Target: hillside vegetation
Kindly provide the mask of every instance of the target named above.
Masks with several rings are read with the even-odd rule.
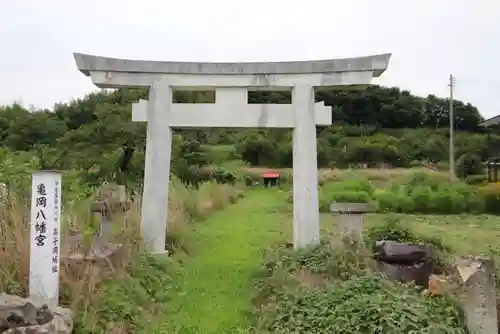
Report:
[[[85,171],[86,181],[93,184],[103,179],[135,184],[141,179],[143,172],[145,141],[145,123],[135,123],[131,121],[131,103],[141,98],[147,98],[147,91],[142,89],[123,89],[111,92],[102,91],[65,104],[57,104],[53,110],[28,110],[17,104],[0,107],[0,139],[4,150],[16,152],[30,151],[30,156],[35,156],[43,169],[76,170]],[[407,91],[394,88],[372,86],[364,91],[337,90],[318,92],[316,98],[333,107],[334,126],[318,128],[318,155],[320,167],[341,167],[353,164],[366,163],[372,166],[383,163],[404,167],[423,162],[445,163],[448,156],[448,101],[431,95],[425,98],[413,96]],[[291,130],[281,129],[266,130],[258,129],[211,129],[176,129],[173,154],[173,174],[185,174],[189,166],[200,166],[225,160],[242,159],[253,165],[292,167]],[[482,119],[477,109],[470,104],[455,100],[456,145],[458,157],[469,152],[483,160],[500,141],[500,136],[492,135],[490,141],[477,125]],[[249,103],[290,103],[290,94],[283,92],[255,92],[249,95]],[[213,92],[177,92],[174,98],[177,102],[213,102]],[[226,153],[222,156],[220,150],[214,153],[214,145],[224,145]]]
[[[63,244],[71,232],[79,232],[87,242],[98,232],[99,223],[89,212],[97,187],[106,181],[125,185],[133,202],[131,208],[119,222],[111,240],[125,246],[109,275],[98,276],[89,264],[63,261],[61,268],[61,304],[75,311],[75,333],[232,333],[263,332],[292,333],[296,327],[306,331],[313,326],[325,328],[335,323],[335,331],[350,333],[375,333],[373,325],[381,332],[405,333],[417,326],[431,330],[439,326],[440,333],[463,333],[463,325],[451,302],[435,303],[416,291],[397,285],[383,287],[400,306],[415,302],[421,315],[414,319],[409,309],[397,316],[379,316],[383,293],[374,295],[369,288],[380,289],[380,277],[355,263],[339,262],[356,275],[325,280],[328,290],[341,287],[346,297],[352,289],[365,291],[351,308],[340,308],[340,313],[324,314],[315,306],[319,300],[327,311],[339,302],[334,295],[296,289],[296,275],[318,269],[322,275],[341,268],[323,260],[323,255],[332,259],[349,255],[324,248],[301,254],[281,249],[291,240],[292,214],[289,192],[292,166],[291,129],[176,129],[173,141],[167,248],[174,255],[168,259],[151,257],[144,252],[138,231],[140,194],[144,170],[146,124],[131,122],[131,103],[148,97],[144,89],[122,89],[114,91],[101,91],[71,102],[56,105],[53,110],[27,109],[18,104],[0,107],[0,182],[6,185],[7,201],[2,194],[0,217],[0,291],[26,296],[29,261],[29,196],[32,170],[54,169],[63,171]],[[447,174],[406,168],[425,163],[446,165],[448,157],[448,101],[434,96],[418,97],[400,89],[373,86],[364,91],[335,90],[318,92],[316,98],[333,107],[334,125],[317,129],[322,230],[331,230],[331,213],[325,213],[332,200],[373,202],[382,218],[386,213],[415,214],[498,213],[500,188],[495,185],[479,186],[455,180],[451,183]],[[478,163],[491,155],[500,142],[500,136],[486,134],[477,124],[483,119],[474,106],[455,100],[457,136],[456,145],[460,164],[467,167],[467,174],[481,174],[482,168]],[[283,182],[281,189],[249,189],[241,182],[255,181],[266,168],[280,168]],[[290,94],[282,92],[258,92],[249,94],[249,103],[290,103]],[[174,97],[176,102],[213,102],[213,92],[177,92]],[[365,324],[338,321],[356,311],[356,319],[372,318]],[[388,169],[338,170],[360,165],[392,167]],[[276,267],[254,282],[259,268],[267,270],[270,264]],[[488,246],[494,233],[492,228],[481,242]],[[454,226],[440,232],[449,233],[461,230],[460,224]],[[267,256],[262,264],[261,252],[271,246]],[[302,254],[312,260],[299,266]],[[360,310],[368,303],[372,304],[365,316]],[[321,262],[329,268],[309,266]],[[397,297],[405,291],[409,293],[406,299]],[[289,321],[290,312],[298,316]]]

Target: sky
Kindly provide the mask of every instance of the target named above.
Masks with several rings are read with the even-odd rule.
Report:
[[[387,72],[372,83],[390,86],[397,86],[418,95],[434,94],[441,97],[449,97],[448,81],[450,73],[456,77],[455,97],[478,107],[481,114],[486,118],[499,114],[497,95],[500,91],[500,69],[495,63],[500,57],[500,2],[489,0],[426,0],[412,1],[390,0],[315,0],[301,1],[279,0],[186,0],[178,1],[156,0],[0,0],[0,105],[17,101],[26,106],[51,109],[55,103],[81,97],[97,89],[90,80],[77,70],[72,53],[77,52],[120,58],[179,61],[275,61],[324,59],[362,56],[384,53],[393,53]]]

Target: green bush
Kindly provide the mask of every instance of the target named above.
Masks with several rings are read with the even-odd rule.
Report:
[[[483,173],[483,168],[481,159],[476,155],[470,153],[466,153],[461,155],[457,161],[456,168],[456,173],[458,177],[463,179],[469,176],[474,175],[478,175]]]
[[[366,178],[362,177],[355,177],[345,180],[341,181],[337,183],[333,183],[332,189],[346,191],[364,192],[371,196],[373,194],[374,188],[370,181]]]
[[[328,193],[322,192],[320,190],[319,199],[319,208],[320,212],[329,212],[330,205],[333,201],[337,202],[346,203],[370,203],[371,198],[366,192],[360,191],[336,191]]]
[[[220,167],[218,167],[213,171],[213,175],[214,179],[217,183],[224,184],[233,184],[237,181],[237,177],[236,173],[232,172]]]
[[[492,214],[500,214],[500,184],[492,184],[494,183],[481,187],[478,192],[478,193],[483,203],[484,207],[484,212]]]
[[[482,174],[478,175],[470,175],[465,178],[465,182],[470,185],[483,185],[487,183],[487,176]]]
[[[432,190],[436,190],[441,184],[449,182],[449,178],[445,175],[437,173],[421,172],[416,172],[411,175],[402,183],[407,185],[411,189],[417,186],[429,186]]]
[[[263,320],[264,330],[274,333],[342,333],[370,334],[381,333],[433,333],[450,334],[467,333],[463,320],[454,303],[446,298],[433,298],[420,293],[416,289],[399,284],[390,282],[378,276],[362,276],[349,279],[330,286],[325,291],[304,288],[284,294],[268,312]]]
[[[389,189],[379,190],[375,191],[373,196],[377,203],[379,212],[411,213],[432,214],[456,214],[470,212],[477,213],[482,212],[483,208],[482,200],[478,196],[475,188],[464,183],[456,181],[452,182],[438,175],[420,173],[416,173],[408,179],[406,183],[398,184],[394,184]]]
[[[431,246],[436,250],[445,252],[451,254],[452,250],[449,246],[445,245],[439,238],[425,236],[413,232],[408,225],[401,221],[401,218],[397,215],[389,215],[383,222],[372,227],[364,234],[365,243],[373,249],[377,241],[386,240],[390,240],[398,242],[421,243]]]
[[[319,246],[295,251],[288,249],[279,249],[266,254],[258,284],[260,292],[258,300],[267,300],[269,303],[259,303],[258,312],[259,319],[256,332],[269,333],[440,333],[466,333],[462,315],[452,300],[444,297],[431,297],[420,292],[412,286],[391,282],[378,275],[373,269],[373,262],[367,253],[356,245],[333,247],[328,242],[322,242]],[[412,238],[411,232],[392,229],[388,231],[399,240]],[[379,230],[379,234],[387,235],[387,231]]]
[[[399,216],[396,215],[390,216],[383,222],[372,227],[364,234],[365,244],[374,252],[376,251],[375,247],[376,241],[389,240],[399,242],[426,244],[432,250],[433,260],[435,267],[435,271],[440,272],[446,272],[449,270],[451,262],[451,255],[453,252],[450,246],[446,245],[440,238],[427,236],[422,234],[416,233],[407,224],[402,221]]]
[[[366,192],[360,191],[338,191],[330,194],[331,198],[331,201],[346,203],[367,203],[370,201],[370,197]]]
[[[138,333],[147,330],[148,324],[145,320],[145,311],[160,311],[168,299],[171,283],[171,278],[166,273],[166,269],[172,265],[168,261],[145,254],[139,258],[137,266],[128,274],[121,278],[109,281],[101,287],[100,295],[94,302],[92,312],[76,312],[74,334],[87,333],[113,332],[120,323],[126,322],[128,330]],[[146,304],[150,308],[145,310]]]
[[[408,194],[404,186],[400,187],[394,187],[390,189],[379,189],[375,191],[373,196],[377,203],[378,212],[388,212],[403,213],[412,212],[414,207],[413,200]]]
[[[367,203],[371,200],[374,189],[370,181],[365,178],[355,177],[337,182],[327,182],[319,188],[319,194],[320,212],[329,212],[329,207],[332,201],[341,202],[348,202]]]

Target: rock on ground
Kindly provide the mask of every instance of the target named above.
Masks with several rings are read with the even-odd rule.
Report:
[[[22,298],[18,296],[2,293],[0,296],[0,333],[9,334],[68,334],[72,333],[73,327],[73,317],[72,312],[68,309],[59,307],[55,307],[50,309],[46,306],[29,298]]]

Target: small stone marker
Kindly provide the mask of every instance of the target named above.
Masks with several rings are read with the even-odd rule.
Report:
[[[342,239],[347,238],[362,242],[363,240],[363,230],[364,226],[363,221],[363,214],[367,213],[371,210],[368,203],[348,203],[332,202],[330,206],[330,212],[340,215],[339,220],[338,226],[339,230],[339,234]]]
[[[100,214],[100,221],[101,223],[99,236],[106,240],[111,236],[113,228],[114,220],[117,214],[126,211],[130,208],[130,203],[127,199],[125,186],[121,185],[117,185],[109,183],[105,183],[100,188],[97,200],[91,204],[91,211],[96,212]]]
[[[90,244],[86,241],[86,237],[81,233],[74,233],[68,237],[64,250],[64,258],[72,262],[88,261],[97,264],[96,269],[99,273],[102,268],[113,264],[109,261],[121,248],[122,244],[114,244],[110,242],[110,237],[112,236],[113,228],[117,215],[122,214],[130,208],[130,202],[126,197],[126,191],[124,186],[111,183],[105,183],[100,188],[96,201],[91,204],[90,212],[99,213],[101,226],[98,236],[92,236]]]
[[[455,267],[461,282],[463,294],[462,299],[462,307],[465,313],[468,329],[471,334],[489,334],[498,333],[497,307],[495,281],[495,274],[493,263],[490,259],[479,257],[464,257],[456,259]]]
[[[32,180],[31,219],[30,242],[30,257],[29,290],[30,297],[36,300],[42,300],[51,307],[57,306],[59,299],[59,275],[60,253],[60,229],[61,207],[61,173],[50,171],[33,172]]]

